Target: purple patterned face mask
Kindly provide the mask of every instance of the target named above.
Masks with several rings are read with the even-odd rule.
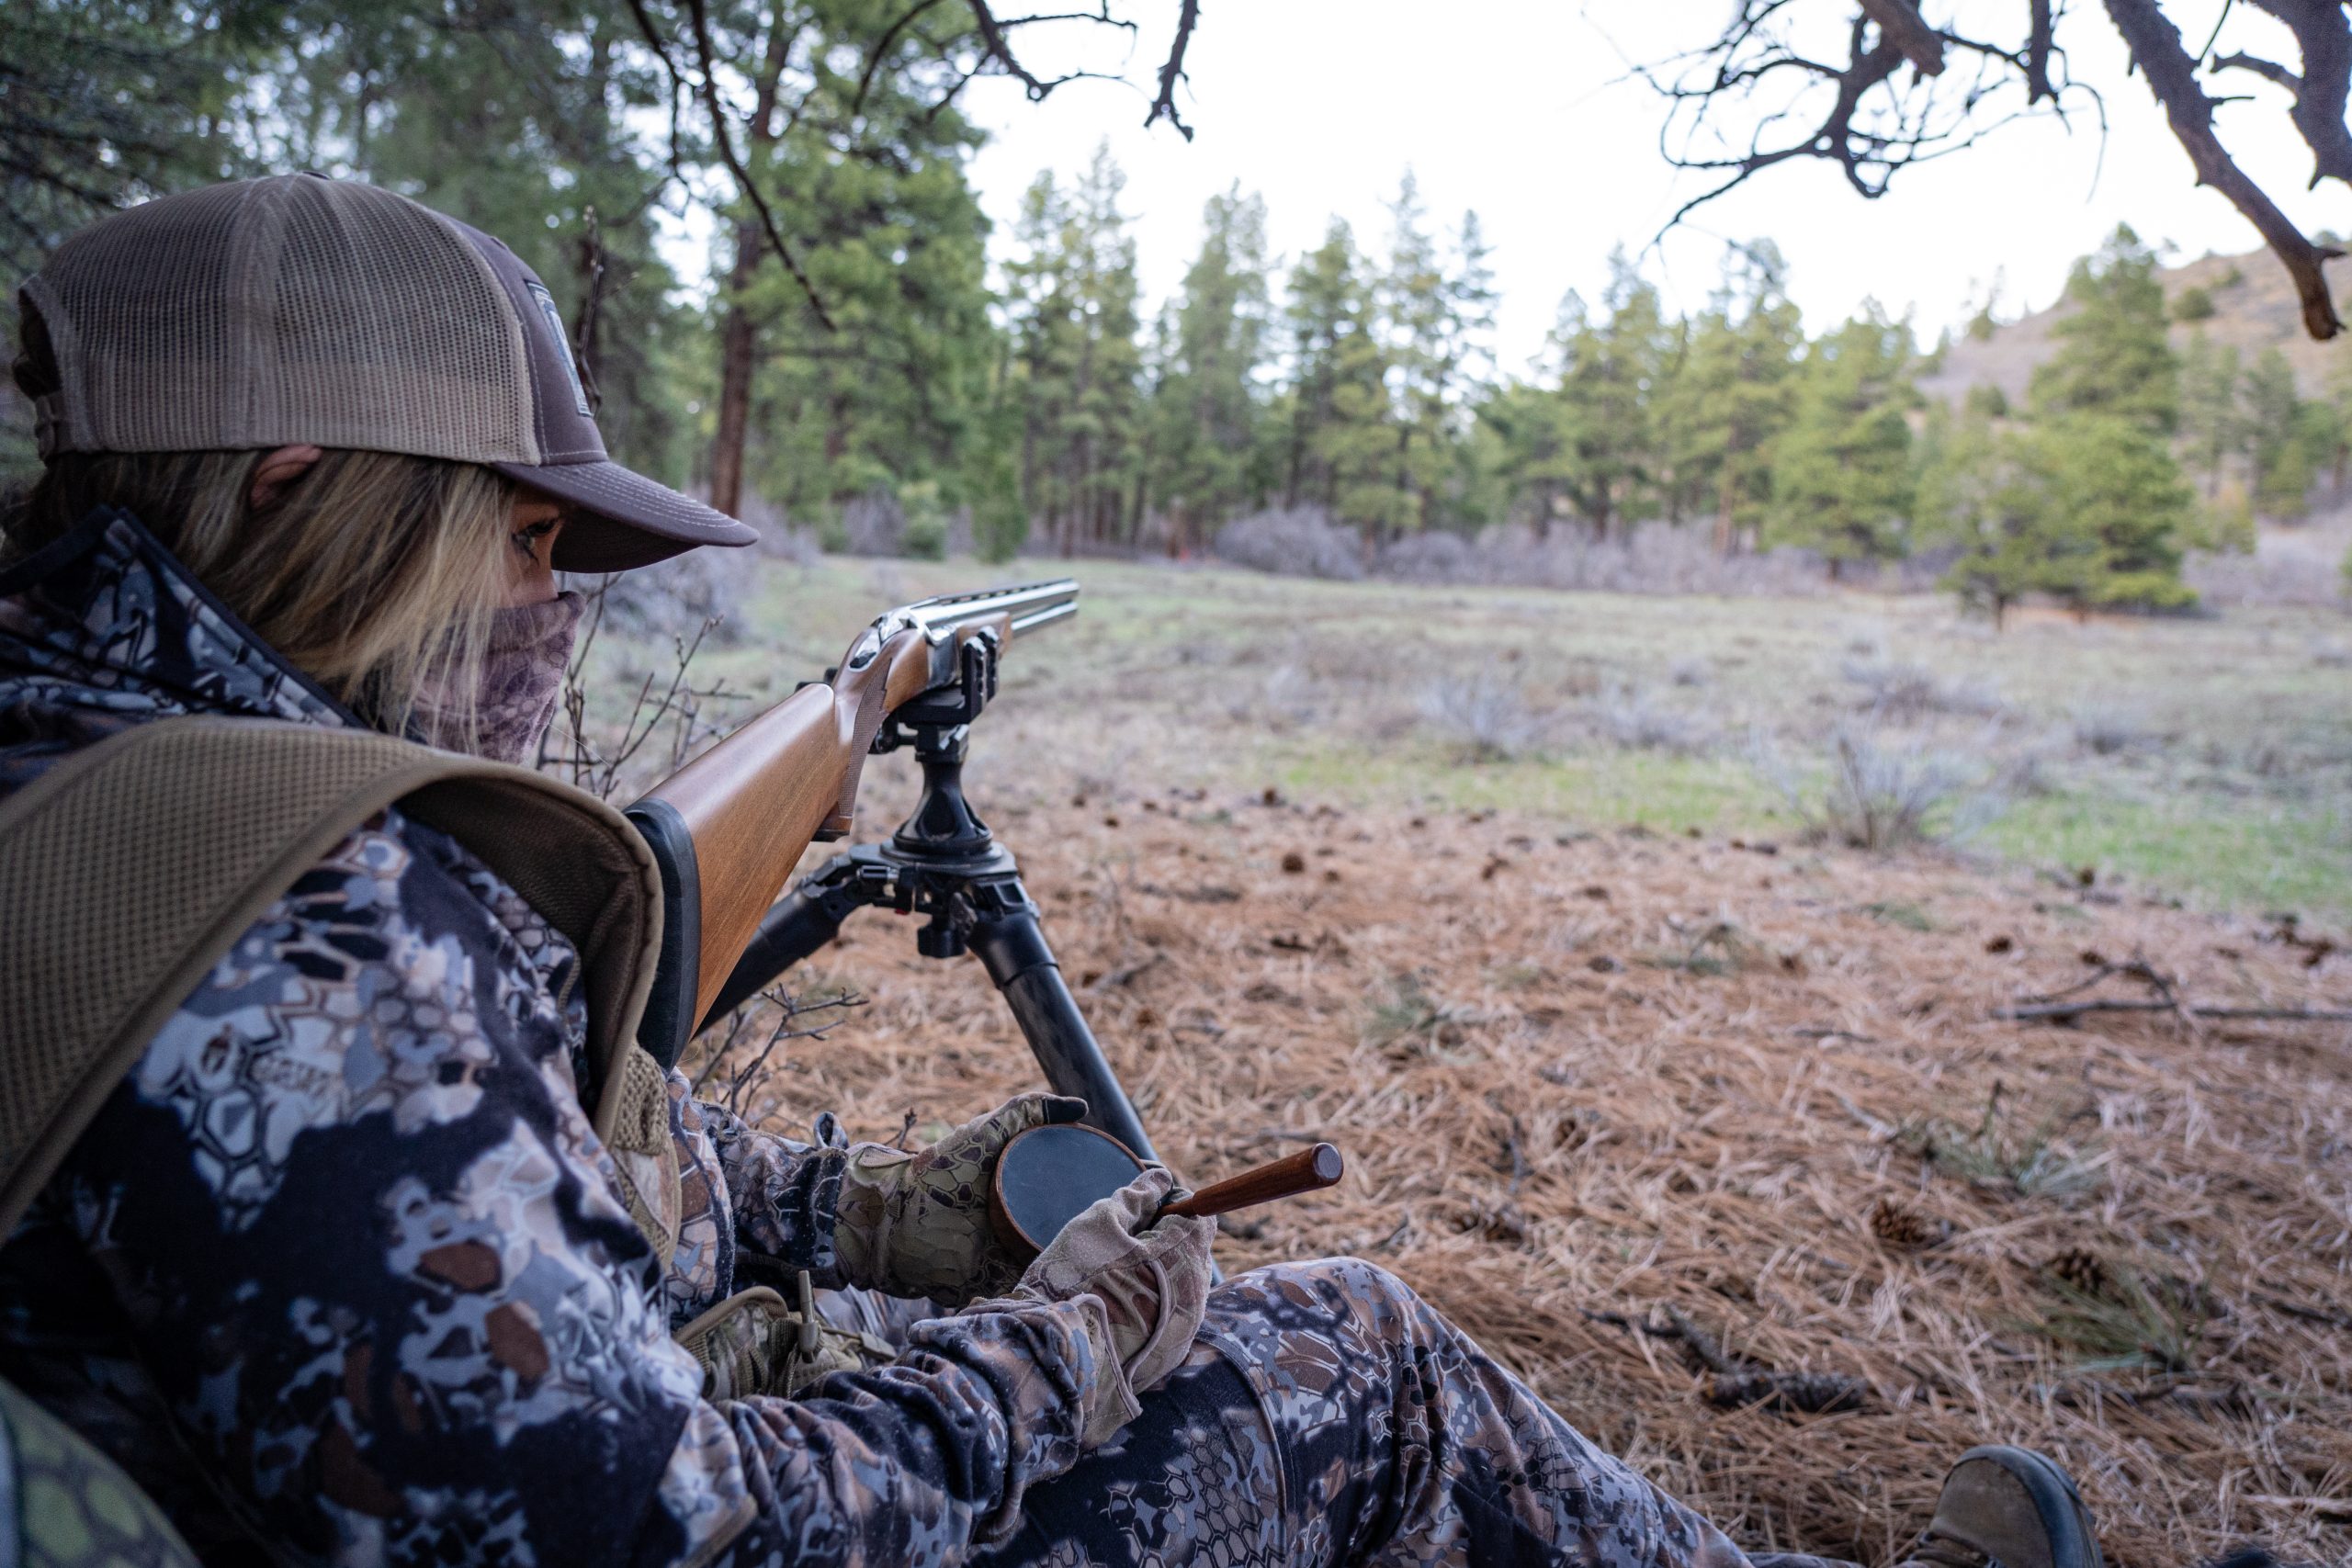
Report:
[[[419,695],[416,724],[427,743],[495,761],[520,763],[530,758],[554,713],[584,605],[582,595],[568,591],[549,601],[500,609],[492,614],[483,660],[474,723],[469,734],[461,724],[444,724],[436,705],[426,695]]]

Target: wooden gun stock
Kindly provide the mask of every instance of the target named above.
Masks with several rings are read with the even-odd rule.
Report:
[[[639,1037],[658,1057],[672,1062],[722,987],[811,842],[850,830],[865,758],[890,716],[929,694],[956,686],[963,677],[965,645],[984,637],[996,650],[1019,635],[1074,614],[1077,584],[1064,581],[920,602],[884,615],[860,635],[827,682],[807,684],[712,746],[627,809],[662,868],[665,923],[661,966]]]

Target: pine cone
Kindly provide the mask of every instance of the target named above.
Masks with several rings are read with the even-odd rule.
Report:
[[[1869,1223],[1872,1235],[1883,1244],[1895,1248],[1917,1248],[1936,1246],[1945,1239],[1946,1228],[1942,1223],[1929,1218],[1882,1196],[1870,1213]]]
[[[2043,1266],[2052,1277],[2070,1288],[2086,1296],[2098,1297],[2105,1293],[2110,1282],[2109,1271],[2104,1262],[2096,1253],[2085,1248],[2075,1247],[2063,1250]]]

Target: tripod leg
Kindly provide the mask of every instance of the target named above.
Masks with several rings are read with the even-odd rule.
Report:
[[[1132,1105],[1078,1007],[1042,934],[1035,907],[1016,879],[1007,877],[975,885],[971,892],[977,916],[967,941],[1004,998],[1052,1088],[1058,1093],[1083,1098],[1091,1107],[1086,1122],[1119,1139],[1141,1158],[1158,1159]]]

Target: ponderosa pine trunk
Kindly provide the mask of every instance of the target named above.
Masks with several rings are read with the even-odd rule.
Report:
[[[758,223],[748,220],[736,225],[734,259],[722,316],[720,384],[710,466],[711,506],[729,515],[740,515],[752,380],[756,366],[758,324],[742,295],[756,277],[764,255],[764,236]],[[785,6],[777,5],[769,14],[767,39],[748,130],[755,151],[772,147],[776,139],[775,107],[790,45]]]

